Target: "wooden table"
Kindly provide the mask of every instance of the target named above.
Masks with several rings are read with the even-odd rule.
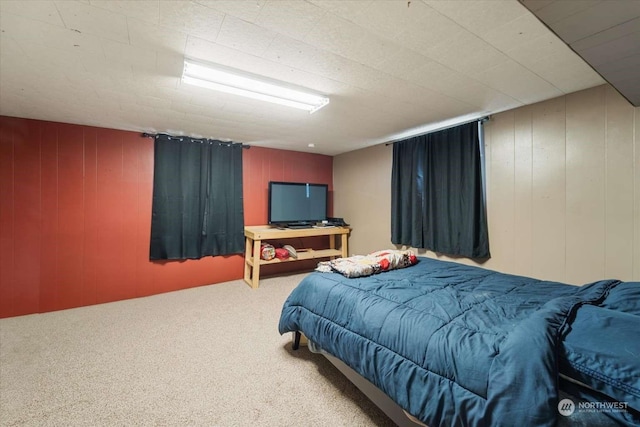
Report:
[[[347,238],[351,228],[345,227],[319,227],[300,229],[286,229],[271,227],[266,225],[246,226],[244,231],[245,237],[245,255],[244,278],[245,282],[255,289],[259,287],[260,269],[261,265],[285,262],[291,262],[321,258],[348,257]],[[268,261],[260,258],[262,241],[268,240],[279,241],[288,239],[321,236],[329,236],[329,249],[307,249],[297,252],[298,257],[281,260],[277,258]],[[341,241],[338,249],[336,244],[337,236],[341,236]]]

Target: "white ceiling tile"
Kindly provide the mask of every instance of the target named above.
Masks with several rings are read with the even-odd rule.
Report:
[[[393,42],[374,35],[368,35],[368,37],[358,39],[352,44],[353,48],[349,53],[350,59],[377,68],[380,64],[385,62],[390,56],[394,56],[402,47]]]
[[[64,24],[54,3],[50,1],[45,1],[33,0],[29,1],[19,0],[2,0],[0,3],[0,15],[9,14],[25,17],[38,21],[50,24],[64,27]]]
[[[429,59],[409,49],[400,47],[398,46],[395,52],[384,59],[375,66],[376,69],[406,80],[411,80],[416,73],[416,69],[421,67],[428,63],[433,62]]]
[[[91,6],[109,10],[126,16],[133,19],[141,20],[157,24],[159,20],[159,4],[162,0],[90,0],[89,2]]]
[[[54,68],[66,72],[72,72],[79,68],[82,68],[82,63],[76,52],[55,48],[44,46],[40,44],[27,41],[21,43],[23,55],[30,60],[30,66],[49,68]],[[102,59],[101,51],[92,57],[96,59]]]
[[[266,0],[196,0],[195,2],[202,5],[243,20],[247,22],[254,22],[257,18],[266,4]]]
[[[495,89],[491,88],[484,84],[470,80],[465,83],[455,88],[450,89],[447,93],[451,96],[464,101],[476,108],[478,112],[489,114],[491,112],[498,112],[522,106],[524,103]]]
[[[497,23],[507,23],[524,15],[530,15],[526,8],[522,7],[518,2],[512,2],[501,0],[483,0],[465,1],[464,8],[452,1],[437,1],[431,0],[424,2],[429,6],[435,9],[468,30],[477,35],[481,36],[495,29]]]
[[[272,31],[234,17],[227,15],[223,22],[218,36],[216,42],[220,44],[251,55],[260,56],[265,52],[276,35],[276,33]]]
[[[395,41],[402,46],[412,49],[419,53],[424,54],[437,47],[448,43],[452,40],[460,38],[463,34],[470,35],[459,25],[446,16],[432,8],[425,5],[420,7],[419,12],[420,19],[415,21],[411,20],[406,22],[399,31],[395,34],[391,32],[382,34],[392,36]],[[412,3],[412,9],[415,3]]]
[[[477,74],[477,79],[491,87],[525,104],[533,103],[562,95],[563,92],[513,60],[509,60]]]
[[[293,67],[297,68],[304,69],[309,58],[319,54],[321,50],[307,43],[302,42],[287,36],[281,35],[276,35],[262,56],[266,59]]]
[[[217,37],[225,15],[222,13],[205,6],[189,1],[163,1],[159,1],[159,19],[158,23],[162,26],[200,37],[211,41],[215,41]]]
[[[125,64],[118,62],[107,61],[106,59],[99,60],[91,59],[81,59],[82,66],[86,72],[95,74],[101,78],[108,80],[114,83],[120,82],[120,84],[129,81],[133,78],[133,69],[129,64]]]
[[[438,14],[432,9],[421,2],[417,1],[411,2],[410,6],[407,6],[407,2],[401,1],[374,1],[360,7],[357,14],[353,14],[352,21],[364,28],[381,37],[391,40],[396,40],[402,33],[407,34],[411,34],[425,27],[425,23],[429,23],[428,27],[434,25],[434,17]]]
[[[123,43],[111,42],[108,41],[103,44],[103,51],[107,62],[112,63],[118,63],[130,66],[134,68],[145,69],[150,68],[155,71],[156,63],[156,52],[154,51]]]
[[[380,75],[379,77],[370,81],[365,87],[372,91],[383,95],[383,99],[395,99],[420,108],[422,111],[435,110],[436,108],[457,113],[464,110],[470,106],[463,102],[430,89],[412,84],[404,80],[399,79],[386,75]]]
[[[184,55],[177,53],[171,53],[161,52],[157,54],[156,63],[156,70],[159,76],[168,76],[172,77],[181,78],[184,66]]]
[[[502,25],[499,25],[485,31],[481,38],[488,43],[497,49],[503,52],[510,51],[515,51],[525,44],[551,34],[549,31],[537,18],[527,11],[525,14]]]
[[[606,83],[598,73],[594,71],[591,67],[579,58],[572,52],[563,57],[559,56],[554,58],[550,57],[542,58],[536,62],[528,66],[530,70],[543,78],[565,93],[569,93],[600,85]]]
[[[504,51],[506,55],[527,67],[539,61],[540,58],[558,56],[565,57],[570,52],[570,48],[565,44],[553,33],[548,32],[536,38],[523,40],[511,48]]]
[[[299,40],[303,39],[316,23],[326,12],[326,11],[311,3],[292,0],[279,0],[267,2],[254,22],[259,25],[276,32]]]
[[[424,49],[424,55],[447,67],[465,74],[474,75],[477,73],[493,67],[508,60],[507,56],[488,43],[479,38],[473,34],[466,32],[458,32],[450,41],[445,44],[439,44],[433,47],[428,47]]]
[[[2,37],[13,38],[26,54],[36,58],[39,54],[47,55],[46,50],[64,50],[75,56],[79,61],[90,60],[99,60],[105,57],[102,52],[102,39],[93,35],[72,30],[9,14],[1,14],[0,19],[0,25]]]
[[[511,58],[529,69],[537,75],[546,80],[565,93],[584,89],[606,83],[599,75],[553,33],[549,33],[521,45],[506,52]]]
[[[347,1],[335,0],[310,0],[309,2],[337,16],[340,16],[349,21],[356,22],[361,14],[368,8],[375,3],[381,3],[379,4],[387,3],[387,1],[373,0],[351,0]]]
[[[137,47],[159,51],[166,51],[184,54],[186,46],[187,33],[170,28],[164,27],[141,20],[137,18],[129,18],[128,21],[130,44]]]
[[[360,40],[369,38],[369,33],[364,29],[340,17],[331,14],[327,14],[319,19],[318,23],[307,35],[303,41],[317,47],[345,57],[349,57],[357,51],[356,45]]]
[[[13,57],[20,57],[25,55],[25,51],[24,51],[13,37],[5,36],[0,39],[0,50],[3,54],[12,56]],[[1,62],[0,63],[0,67],[6,65]]]
[[[121,83],[122,90],[125,90],[143,95],[147,95],[150,93],[156,93],[160,96],[162,96],[162,90],[175,90],[181,83],[179,76],[144,75],[141,73],[136,73],[134,70],[134,75],[132,79],[125,83]]]
[[[9,37],[20,42],[24,41],[35,42],[43,44],[46,39],[47,29],[53,29],[59,32],[68,32],[62,27],[55,26],[48,24],[44,24],[40,21],[28,19],[28,18],[3,12],[0,16],[0,29],[2,38]]]
[[[71,1],[57,1],[55,4],[58,10],[66,28],[81,33],[91,34],[97,36],[107,39],[125,43],[129,41],[126,18],[126,16],[93,6]]]
[[[235,67],[235,60],[239,57],[248,56],[246,54],[208,40],[203,39],[189,34],[186,45],[185,56],[186,57],[203,61],[207,61],[224,65]]]
[[[430,59],[424,58],[421,64],[419,62],[407,75],[407,80],[426,88],[444,93],[466,84],[471,79],[467,75],[454,70]]]
[[[136,104],[138,98],[134,94],[126,92],[119,91],[115,91],[110,89],[105,89],[99,88],[95,90],[97,96],[100,100],[101,103],[105,102],[114,101],[119,103],[130,104]]]

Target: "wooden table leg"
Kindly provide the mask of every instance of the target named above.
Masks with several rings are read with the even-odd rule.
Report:
[[[335,249],[336,247],[336,235],[329,235],[329,248],[331,249]],[[332,260],[338,257],[334,256],[331,256],[330,259]]]
[[[252,285],[251,278],[251,272],[252,268],[250,263],[251,263],[252,248],[253,240],[247,236],[245,239],[245,254],[244,275],[244,279],[247,284]]]
[[[252,288],[256,289],[259,287],[260,265],[260,254],[261,240],[254,240],[253,245],[253,269],[252,280],[251,284]]]
[[[347,258],[348,256],[347,235],[348,234],[342,234],[341,237],[341,244],[342,256],[343,258]]]

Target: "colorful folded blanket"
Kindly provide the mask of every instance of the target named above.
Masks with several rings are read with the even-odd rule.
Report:
[[[337,272],[348,278],[364,277],[383,272],[406,267],[416,264],[418,260],[414,253],[410,250],[383,250],[364,255],[358,255],[345,258],[339,258],[329,261],[320,262],[315,271],[324,272]]]

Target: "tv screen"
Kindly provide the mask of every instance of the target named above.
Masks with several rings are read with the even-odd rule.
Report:
[[[327,216],[328,184],[322,184],[301,183],[289,182],[273,182],[269,182],[268,219],[269,224],[285,225],[290,224],[311,224],[325,220]]]

